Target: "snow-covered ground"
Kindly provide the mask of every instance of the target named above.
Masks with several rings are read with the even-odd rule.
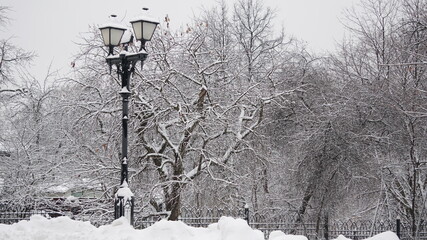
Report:
[[[212,224],[206,228],[197,228],[188,226],[181,222],[161,221],[148,228],[141,230],[137,230],[130,226],[125,218],[115,220],[112,224],[103,226],[97,228],[88,222],[75,221],[67,217],[62,217],[47,219],[39,215],[31,216],[29,221],[21,221],[12,225],[8,225],[0,224],[0,239],[3,240],[99,240],[201,240],[264,240],[263,232],[257,230],[251,229],[244,220],[227,217],[222,217],[218,223]],[[269,236],[268,240],[308,240],[303,236],[286,235],[282,232],[278,231],[274,231]],[[386,232],[368,239],[371,240],[398,240],[397,236],[391,232]],[[336,240],[350,240],[343,236],[339,236]]]

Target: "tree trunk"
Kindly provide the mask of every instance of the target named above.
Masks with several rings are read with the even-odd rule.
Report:
[[[291,230],[290,234],[295,234],[296,228],[297,225],[301,223],[306,212],[308,204],[312,197],[313,197],[314,191],[317,188],[321,174],[322,173],[321,166],[318,166],[318,167],[311,178],[305,191],[304,194],[300,207],[297,214],[298,214],[294,224],[295,227]]]
[[[178,183],[174,182],[170,188],[171,190],[169,194],[167,195],[169,199],[166,199],[166,210],[170,212],[170,214],[168,220],[173,221],[177,221],[179,217],[181,214],[181,187],[182,187],[180,183]]]
[[[314,184],[310,183],[308,187],[306,188],[302,202],[300,208],[299,207],[297,218],[294,223],[294,227],[290,232],[290,234],[294,234],[296,233],[297,225],[302,222],[304,214],[305,214],[308,204],[313,195],[314,189]]]
[[[166,200],[166,205],[167,211],[170,211],[170,215],[168,219],[169,220],[173,221],[177,221],[181,213],[180,211],[181,207],[181,192],[184,185],[182,181],[181,177],[184,171],[182,164],[182,162],[181,157],[183,154],[185,147],[180,146],[182,147],[180,148],[182,152],[181,156],[177,154],[175,154],[175,162],[171,185],[169,187],[169,193],[167,194],[168,198],[164,200]],[[182,141],[185,142],[186,145],[186,141]]]

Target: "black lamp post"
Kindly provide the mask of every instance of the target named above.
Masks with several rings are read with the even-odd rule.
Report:
[[[111,22],[100,27],[101,34],[105,45],[109,48],[109,53],[106,60],[111,69],[114,64],[121,79],[121,91],[119,92],[122,97],[122,143],[121,166],[121,179],[119,188],[115,195],[115,206],[114,208],[115,220],[123,216],[127,218],[130,224],[133,225],[134,215],[134,197],[132,192],[128,186],[128,125],[129,116],[128,112],[129,98],[131,94],[130,89],[130,75],[135,71],[135,66],[139,61],[143,62],[146,58],[148,54],[145,50],[145,45],[146,41],[150,41],[158,23],[156,20],[145,16],[141,16],[131,21],[134,31],[136,39],[142,42],[139,52],[133,53],[127,52],[127,46],[133,39],[132,35],[129,39],[121,39],[127,29],[116,22]],[[114,47],[124,45],[123,49],[118,55],[114,55]],[[116,16],[111,15],[113,20]]]

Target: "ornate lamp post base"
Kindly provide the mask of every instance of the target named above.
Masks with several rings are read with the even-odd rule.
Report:
[[[134,220],[134,195],[128,186],[127,182],[125,181],[120,187],[115,195],[115,219],[117,219],[123,216],[128,220],[129,224],[133,226]]]

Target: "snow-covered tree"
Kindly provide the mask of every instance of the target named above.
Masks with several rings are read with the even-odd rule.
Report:
[[[294,89],[277,89],[271,88],[277,80],[274,73],[282,60],[280,54],[285,44],[282,37],[272,38],[271,10],[254,1],[238,1],[235,6],[233,17],[234,25],[230,24],[225,4],[194,22],[184,33],[176,35],[165,29],[158,33],[161,37],[151,45],[153,54],[155,65],[143,76],[135,104],[137,117],[141,125],[138,131],[138,141],[145,149],[141,158],[151,160],[158,172],[159,183],[152,192],[160,194],[166,210],[171,212],[169,219],[176,220],[180,213],[182,188],[202,174],[210,174],[212,178],[226,179],[217,172],[230,171],[230,176],[240,163],[258,161],[257,152],[251,141],[251,137],[264,119],[264,107],[277,97],[291,94]],[[251,159],[243,158],[243,154],[251,155]]]
[[[208,176],[212,179],[233,184],[233,176],[238,176],[244,165],[249,165],[256,162],[265,162],[266,158],[257,153],[259,146],[256,142],[258,128],[265,118],[264,110],[273,100],[291,95],[298,86],[288,87],[279,86],[284,80],[279,78],[277,72],[287,58],[282,56],[288,43],[284,41],[282,34],[275,36],[272,24],[273,12],[268,8],[264,8],[259,1],[240,1],[235,4],[231,17],[225,3],[198,18],[183,31],[175,31],[168,28],[170,22],[167,17],[148,47],[149,57],[144,64],[143,70],[137,69],[132,79],[131,123],[133,132],[130,136],[130,184],[137,197],[147,199],[157,211],[168,211],[170,220],[176,220],[180,214],[183,190],[189,185],[193,186],[196,179]],[[89,133],[83,129],[89,138],[78,144],[87,148],[77,162],[93,177],[102,172],[100,178],[113,178],[113,174],[118,175],[117,155],[111,154],[117,151],[116,137],[113,133],[120,125],[110,117],[118,116],[117,89],[114,85],[120,80],[108,74],[108,67],[103,62],[105,57],[99,39],[99,34],[95,33],[84,40],[82,53],[76,62],[76,75],[72,78],[80,97],[73,103],[81,108],[79,121],[90,124],[94,130]],[[108,153],[96,150],[96,144],[102,150],[102,143],[108,145]],[[91,139],[95,140],[84,146],[84,142]],[[109,133],[98,133],[96,129],[107,131]],[[96,160],[100,165],[92,165]],[[138,205],[143,209],[147,205]]]
[[[422,172],[426,150],[424,144],[426,138],[425,97],[426,66],[424,62],[426,57],[426,46],[421,43],[426,41],[426,2],[414,0],[384,1],[364,1],[361,9],[350,11],[348,15],[348,26],[351,31],[350,39],[343,44],[341,52],[333,63],[335,71],[357,88],[356,92],[359,100],[355,105],[363,124],[364,134],[358,136],[362,139],[370,140],[372,161],[378,162],[379,167],[377,175],[380,182],[378,193],[377,213],[383,213],[391,217],[399,216],[411,222],[414,237],[425,212],[425,188],[426,175]]]

